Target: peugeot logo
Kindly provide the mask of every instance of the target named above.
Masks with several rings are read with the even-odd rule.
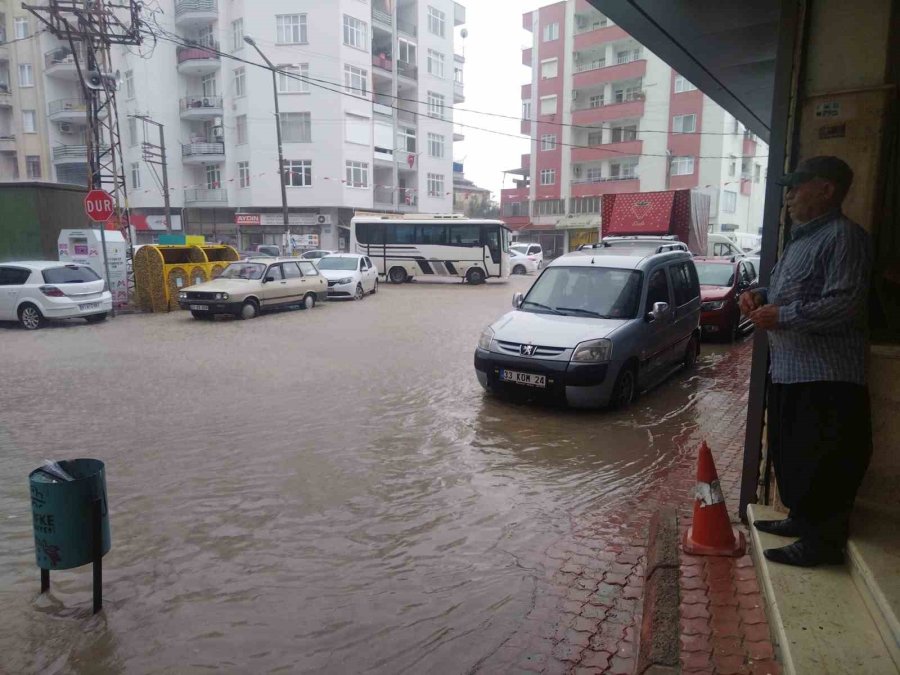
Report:
[[[536,350],[536,346],[532,344],[521,344],[520,347],[520,354],[524,356],[533,356]]]

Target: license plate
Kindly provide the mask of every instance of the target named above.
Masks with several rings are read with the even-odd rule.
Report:
[[[546,376],[503,369],[500,374],[503,381],[510,382],[522,385],[538,387],[542,388],[546,386]]]
[[[100,303],[98,302],[79,304],[79,309],[82,311],[97,309],[100,307]]]
[[[190,310],[195,311],[208,311],[209,307],[208,305],[199,305],[191,304],[189,307]]]

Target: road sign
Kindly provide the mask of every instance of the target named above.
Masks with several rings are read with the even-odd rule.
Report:
[[[84,206],[86,215],[94,222],[106,222],[114,214],[114,201],[111,195],[104,190],[96,189],[89,191],[84,200]]]

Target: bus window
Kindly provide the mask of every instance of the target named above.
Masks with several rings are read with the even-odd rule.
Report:
[[[481,246],[480,225],[452,225],[450,228],[451,235],[450,240],[451,245],[474,246]]]
[[[385,244],[385,223],[372,223],[367,224],[368,230],[368,243],[371,245],[376,245],[381,246]]]
[[[415,234],[415,225],[407,224],[396,224],[392,226],[394,230],[393,235],[390,239],[390,243],[399,244],[406,244],[410,245],[416,243]]]
[[[448,243],[447,238],[447,227],[444,225],[430,225],[419,225],[418,228],[417,244],[436,245],[445,245]]]

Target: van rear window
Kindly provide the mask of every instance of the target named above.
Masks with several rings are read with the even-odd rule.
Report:
[[[50,284],[84,283],[96,281],[100,280],[100,276],[95,273],[91,268],[82,266],[60,266],[62,267],[49,268],[42,271],[42,275],[45,283]]]

